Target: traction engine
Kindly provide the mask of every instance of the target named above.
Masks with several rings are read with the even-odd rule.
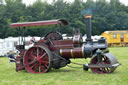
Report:
[[[45,35],[44,38],[39,40],[40,41],[34,41],[34,45],[28,49],[25,49],[25,38],[23,37],[18,41],[22,43],[19,43],[21,44],[16,46],[20,53],[19,52],[19,56],[16,57],[16,71],[22,70],[26,70],[31,73],[45,73],[49,71],[52,68],[58,69],[67,65],[71,63],[70,59],[82,58],[91,58],[90,63],[86,64],[83,65],[84,70],[88,70],[88,68],[90,68],[92,72],[100,74],[112,73],[116,68],[116,67],[120,65],[115,56],[110,53],[109,52],[107,44],[105,39],[103,38],[98,39],[100,40],[94,41],[91,38],[91,15],[87,15],[85,16],[86,26],[86,33],[87,37],[85,41],[83,42],[82,36],[80,32],[77,30],[75,31],[73,36],[72,39],[63,39],[62,35],[58,32],[50,32]],[[26,27],[41,26],[56,25],[63,26],[61,25],[66,25],[69,23],[65,20],[61,19],[57,20],[39,21],[33,22],[15,23],[14,23],[9,26],[14,27],[15,27],[19,29],[22,28],[26,29]],[[23,40],[24,41],[20,41],[21,40]]]

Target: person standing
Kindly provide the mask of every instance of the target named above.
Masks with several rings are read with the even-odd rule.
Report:
[[[15,62],[16,60],[16,59],[12,50],[10,50],[9,53],[8,58],[9,58],[11,62]]]

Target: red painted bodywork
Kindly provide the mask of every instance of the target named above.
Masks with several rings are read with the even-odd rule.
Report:
[[[69,40],[54,40],[50,41],[50,45],[49,43],[48,47],[50,50],[51,51],[59,51],[61,56],[65,57],[66,58],[81,58],[85,57],[83,53],[84,53],[83,50],[83,46],[79,47],[74,47],[73,40],[71,39]],[[38,45],[42,46],[44,42],[45,43],[48,41],[46,40],[42,40],[38,41],[35,45]]]
[[[53,40],[50,42],[50,46],[49,44],[48,47],[51,51],[54,51],[62,49],[70,49],[74,47],[73,42],[72,40]],[[34,44],[37,45],[43,45],[43,44],[48,42],[49,41],[43,39]]]
[[[73,48],[73,44],[72,40],[54,40],[50,46],[49,47],[51,51],[53,51],[61,49],[68,49]]]

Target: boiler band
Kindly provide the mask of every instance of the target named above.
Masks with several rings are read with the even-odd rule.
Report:
[[[66,58],[84,58],[85,57],[84,54],[84,47],[82,46],[81,48],[77,48],[69,49],[60,49],[60,55]]]

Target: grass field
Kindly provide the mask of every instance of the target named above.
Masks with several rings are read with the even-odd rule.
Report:
[[[43,74],[35,74],[27,73],[26,71],[22,71],[16,72],[15,69],[15,64],[13,64],[8,70],[8,59],[4,57],[0,58],[0,85],[128,85],[128,47],[121,47],[117,48],[110,48],[110,52],[114,54],[117,58],[118,60],[122,65],[117,68],[115,72],[111,74],[107,74],[101,75],[92,73],[90,70],[86,72],[82,70],[82,66],[78,69],[79,68],[74,68],[66,67],[56,70],[55,69],[51,69],[51,71],[47,73]],[[88,62],[85,59],[76,59],[71,61],[75,62],[83,63]]]

